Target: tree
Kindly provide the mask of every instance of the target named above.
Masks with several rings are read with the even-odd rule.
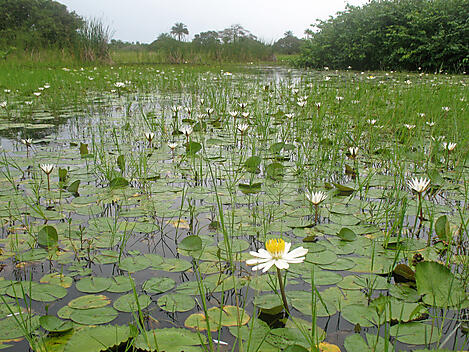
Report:
[[[195,35],[193,41],[192,41],[195,45],[203,47],[212,47],[216,46],[220,44],[220,39],[217,31],[206,31]]]
[[[73,12],[68,12],[67,7],[64,5],[52,0],[0,0],[0,35],[0,46],[15,45],[21,47],[44,47],[48,46],[65,47],[70,47],[77,40],[77,31],[84,23],[83,19]]]
[[[283,54],[296,54],[300,52],[301,45],[303,44],[303,41],[295,36],[294,35],[292,31],[288,31],[284,33],[284,37],[280,39],[276,42],[274,43],[273,47],[276,52]]]
[[[186,25],[182,23],[176,23],[171,29],[171,35],[172,35],[179,40],[177,41],[182,41],[182,39],[184,36],[189,34],[189,32]]]
[[[248,30],[244,28],[240,25],[238,24],[234,24],[234,25],[219,32],[219,36],[225,44],[226,43],[234,43],[243,38],[244,39],[250,39],[255,40],[258,38],[254,35]]]

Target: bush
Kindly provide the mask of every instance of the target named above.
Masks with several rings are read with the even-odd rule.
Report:
[[[303,48],[298,64],[316,68],[326,66],[337,69],[344,69],[350,66],[354,69],[359,70],[391,69],[437,71],[467,71],[469,62],[469,22],[467,16],[469,12],[469,0],[373,0],[362,7],[347,5],[346,10],[325,21],[317,21],[317,32],[309,30],[310,38]]]

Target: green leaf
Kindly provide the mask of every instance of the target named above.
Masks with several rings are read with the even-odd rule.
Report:
[[[340,239],[341,237],[341,240],[349,242],[351,242],[355,240],[357,236],[356,235],[353,231],[348,228],[344,227],[337,233],[337,235]]]
[[[51,316],[47,315],[45,316],[41,316],[39,320],[41,326],[46,330],[50,332],[64,332],[69,330],[73,328],[73,324],[69,321],[64,321],[54,316]]]
[[[117,159],[117,164],[118,166],[122,173],[123,172],[125,171],[125,156],[123,155],[119,155]]]
[[[78,191],[80,184],[80,180],[76,180],[70,184],[67,188],[68,191],[74,195],[76,196],[80,195],[78,193]]]
[[[80,151],[80,155],[83,157],[89,154],[88,148],[88,144],[82,143],[80,143],[80,148],[79,146]]]
[[[157,293],[162,293],[170,290],[175,287],[175,282],[173,279],[165,277],[155,277],[145,281],[145,282],[142,286],[142,288],[145,292],[154,294]]]
[[[114,177],[110,182],[110,188],[113,189],[122,188],[128,186],[129,182],[125,178],[121,177]]]
[[[162,351],[180,352],[189,351],[192,346],[197,346],[202,343],[206,343],[206,337],[195,332],[192,332],[186,329],[174,328],[162,328],[164,329],[159,329],[148,331],[138,336],[135,341],[135,347],[147,351],[153,351],[157,350]]]
[[[464,287],[461,283],[446,266],[436,262],[427,261],[416,264],[415,276],[418,294],[424,295],[423,299],[424,303],[440,307],[458,307],[463,304],[467,305],[468,303]]]
[[[58,241],[58,235],[57,231],[53,226],[47,225],[43,227],[42,227],[38,234],[38,244],[41,246],[47,247],[49,248],[57,245]]]
[[[125,342],[135,335],[135,331],[128,326],[115,326],[110,325],[106,326],[88,327],[73,334],[65,347],[64,352],[94,352],[107,351]]]
[[[191,310],[195,307],[195,301],[191,296],[184,294],[176,293],[168,294],[163,296],[158,299],[157,303],[160,308],[166,311],[171,312],[183,312]]]
[[[190,251],[194,251],[201,250],[202,248],[202,241],[199,236],[193,235],[185,237],[179,244],[178,247],[183,250]]]
[[[119,314],[114,308],[110,307],[99,307],[101,308],[81,309],[74,309],[70,315],[70,319],[79,324],[92,325],[105,324],[110,322],[116,318]]]
[[[420,345],[433,343],[439,340],[441,332],[437,325],[431,325],[418,322],[411,322],[409,323],[403,323],[394,325],[390,329],[390,335],[395,337],[399,341],[403,343],[415,345]]]
[[[106,290],[110,287],[111,283],[112,282],[110,278],[92,277],[91,275],[91,277],[87,277],[83,278],[79,281],[76,284],[76,289],[79,291],[87,293],[96,293],[101,292]]]
[[[251,156],[245,161],[244,166],[246,170],[247,171],[251,173],[259,173],[260,171],[259,167],[261,162],[261,158],[258,156]]]
[[[267,165],[266,169],[266,173],[268,177],[274,180],[278,180],[282,178],[284,176],[285,170],[284,172],[285,167],[281,164],[277,162]]]
[[[74,309],[83,309],[96,308],[103,307],[109,304],[110,304],[111,301],[107,296],[103,295],[85,295],[74,299],[68,303],[68,306]]]
[[[438,218],[435,223],[435,231],[440,240],[445,241],[443,242],[450,243],[451,241],[451,233],[450,224],[446,215],[443,215]]]
[[[200,143],[192,141],[190,141],[190,142],[186,144],[186,151],[187,155],[192,156],[193,156],[199,152],[202,148],[202,146]]]
[[[122,312],[134,312],[140,309],[143,309],[149,306],[152,301],[150,297],[144,294],[138,296],[138,305],[135,295],[131,293],[119,297],[113,304],[114,308]]]

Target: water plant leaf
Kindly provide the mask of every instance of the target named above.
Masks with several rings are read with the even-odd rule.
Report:
[[[119,269],[127,271],[133,273],[133,272],[137,272],[143,270],[147,268],[151,265],[151,262],[147,257],[143,256],[137,256],[135,257],[127,257],[121,260],[119,264]]]
[[[190,142],[186,144],[186,154],[190,156],[194,156],[202,149],[202,145],[199,143],[198,142],[190,141]]]
[[[344,241],[351,242],[355,240],[357,236],[356,235],[353,231],[346,227],[343,227],[337,234],[337,235],[340,239]]]
[[[94,352],[107,351],[125,342],[135,335],[135,331],[128,326],[117,326],[110,325],[106,326],[88,327],[73,334],[64,348],[64,352]]]
[[[69,302],[68,305],[70,308],[77,309],[86,309],[103,307],[109,304],[110,304],[111,301],[107,296],[103,295],[85,295],[74,299]]]
[[[251,156],[245,161],[244,166],[246,170],[247,171],[251,173],[260,173],[260,169],[259,167],[262,159],[258,156]]]
[[[69,330],[73,328],[73,324],[69,321],[64,321],[54,316],[47,315],[45,316],[41,316],[39,319],[40,325],[46,330],[50,332],[64,332]]]
[[[101,308],[79,309],[74,309],[70,315],[70,319],[79,324],[92,325],[105,324],[110,322],[116,318],[119,314],[114,308],[110,307],[99,307]]]
[[[179,248],[183,250],[190,251],[197,251],[201,249],[202,249],[202,241],[199,236],[193,235],[184,238],[178,245]]]
[[[88,144],[82,143],[80,143],[80,147],[79,148],[81,157],[84,157],[88,155],[89,153],[88,148]]]
[[[260,192],[262,187],[262,183],[260,181],[259,183],[255,183],[249,184],[240,183],[238,186],[242,193],[247,194],[255,194]]]
[[[333,184],[338,191],[340,195],[344,195],[346,196],[352,194],[355,190],[355,189],[349,186],[342,185],[337,183],[333,183]]]
[[[58,241],[58,235],[57,231],[53,226],[47,225],[42,227],[40,231],[38,232],[38,236],[37,240],[39,245],[42,246],[49,248],[57,245]]]
[[[132,284],[131,279],[127,276],[112,276],[114,277],[110,278],[111,283],[109,287],[108,286],[107,291],[115,293],[123,293],[132,290]]]
[[[80,194],[78,192],[80,184],[80,180],[76,180],[70,184],[67,188],[67,192],[68,191],[74,195],[77,196]]]
[[[206,344],[206,337],[195,332],[192,332],[186,329],[176,328],[164,328],[162,329],[151,330],[137,336],[135,343],[135,348],[147,351],[153,351],[157,350],[162,351],[181,352],[192,351],[189,349],[193,346],[198,346],[202,343]]]
[[[346,337],[344,342],[344,346],[347,352],[373,352],[377,351],[390,352],[394,351],[394,347],[391,343],[380,336],[373,335],[366,332],[366,340],[361,336],[357,334],[350,335]],[[365,340],[369,341],[371,345],[369,345]]]
[[[116,177],[111,180],[109,185],[111,189],[114,189],[123,188],[127,186],[128,186],[129,182],[128,180],[122,177]]]
[[[395,337],[399,341],[403,343],[409,344],[420,345],[433,343],[439,340],[441,331],[438,326],[426,324],[421,322],[411,322],[407,323],[403,323],[394,325],[390,329],[390,335]]]
[[[162,309],[169,312],[183,312],[191,310],[195,307],[195,303],[194,299],[190,296],[186,294],[176,293],[167,294],[159,298],[157,302],[158,306]]]
[[[135,296],[133,293],[131,293],[121,296],[114,302],[113,307],[119,311],[124,312],[134,312],[139,309],[143,309],[149,306],[151,302],[151,298],[145,294],[137,295],[138,303]]]
[[[435,225],[435,231],[439,239],[447,243],[451,243],[451,231],[450,224],[446,215],[442,215],[436,220]]]
[[[222,308],[218,307],[213,307],[207,310],[208,318],[202,313],[191,314],[186,320],[184,324],[186,327],[196,329],[200,331],[207,330],[210,324],[210,331],[217,331],[223,326],[241,326],[247,324],[250,319],[249,315],[242,308],[234,306],[224,305]]]
[[[14,316],[4,319],[0,320],[0,340],[6,340],[19,338],[24,336],[25,333],[29,334],[36,330],[39,326],[39,316],[32,316],[31,318],[28,316]]]
[[[122,172],[126,171],[125,170],[125,155],[119,155],[117,158],[117,164],[119,168],[121,171]]]
[[[415,276],[418,294],[424,295],[423,298],[424,303],[440,307],[457,307],[468,303],[465,291],[462,284],[447,267],[440,263],[424,261],[416,265]]]
[[[96,293],[101,292],[106,290],[110,287],[111,283],[112,282],[110,278],[95,277],[91,276],[92,277],[87,277],[83,278],[76,283],[76,289],[79,291],[86,293]]]
[[[283,304],[281,299],[278,295],[272,294],[268,294],[266,295],[259,295],[254,298],[253,304],[260,309],[263,313],[271,315],[275,315],[283,311]]]
[[[275,162],[268,165],[267,166],[265,170],[268,177],[274,180],[278,180],[282,178],[283,178],[285,171],[284,172],[285,167],[281,164],[277,162]]]
[[[57,285],[67,288],[71,287],[74,278],[68,277],[60,273],[51,273],[45,275],[40,279],[40,283],[45,283]]]
[[[145,292],[154,294],[157,293],[163,293],[170,290],[175,287],[176,284],[174,280],[170,278],[164,277],[155,277],[148,280],[143,283],[142,288]]]

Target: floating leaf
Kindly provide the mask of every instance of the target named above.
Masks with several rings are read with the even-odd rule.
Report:
[[[142,288],[145,292],[150,293],[162,293],[170,290],[175,287],[175,282],[173,279],[165,277],[156,277],[148,280],[142,285]]]
[[[190,251],[197,251],[201,249],[202,247],[202,241],[199,236],[193,235],[185,237],[179,244],[178,247],[183,250]]]
[[[417,322],[411,322],[409,323],[405,323],[393,325],[390,329],[390,335],[395,337],[399,341],[403,343],[415,345],[427,345],[435,342],[439,340],[441,332],[438,326]]]
[[[114,308],[122,312],[134,312],[140,309],[143,309],[149,306],[151,302],[151,298],[148,296],[143,294],[138,296],[138,303],[135,296],[133,293],[131,293],[119,297],[113,304]]]
[[[190,142],[186,144],[186,151],[187,155],[192,156],[193,156],[199,152],[202,148],[202,146],[200,143],[192,141],[190,141]]]
[[[128,326],[115,326],[109,325],[107,326],[88,327],[77,332],[69,339],[65,347],[64,352],[94,352],[107,351],[125,342],[136,335],[135,330]]]
[[[438,218],[435,223],[435,231],[439,239],[447,243],[451,243],[451,233],[450,224],[446,215],[443,215]]]
[[[158,299],[157,303],[160,308],[166,311],[171,312],[177,312],[175,311],[182,312],[189,311],[195,307],[195,301],[191,296],[184,294],[176,293],[168,294],[163,296]]]
[[[355,240],[357,236],[356,235],[353,231],[348,228],[344,227],[337,233],[337,235],[340,239],[344,241],[351,242]]]
[[[89,293],[96,293],[101,292],[106,290],[110,287],[111,283],[111,279],[110,278],[106,278],[96,277],[90,276],[92,277],[87,277],[83,278],[76,283],[76,286],[77,290],[82,292]]]
[[[221,308],[215,307],[208,309],[208,320],[203,313],[196,313],[189,316],[186,320],[184,324],[187,327],[196,329],[200,331],[207,330],[209,323],[211,332],[219,330],[221,326],[241,326],[247,324],[250,319],[249,315],[240,307],[226,305]]]
[[[105,324],[110,322],[116,318],[119,314],[114,308],[110,307],[99,307],[101,308],[81,309],[74,309],[70,315],[70,319],[79,324],[92,325]]]
[[[74,299],[68,303],[68,306],[74,309],[83,309],[96,308],[103,307],[109,304],[110,304],[111,301],[107,296],[103,295],[85,295]]]
[[[154,351],[158,349],[160,351],[165,351],[180,352],[191,351],[191,347],[200,345],[202,343],[206,344],[206,337],[195,332],[192,332],[186,329],[174,328],[162,328],[164,329],[159,329],[148,331],[138,336],[135,341],[135,347],[147,351]]]
[[[58,235],[57,231],[53,226],[47,225],[42,227],[40,231],[38,233],[38,237],[37,241],[40,246],[48,247],[49,248],[57,245],[58,241]]]
[[[41,316],[39,320],[41,326],[46,330],[50,332],[64,332],[69,330],[73,328],[73,324],[69,321],[64,321],[54,316],[51,316],[47,315],[45,316]]]
[[[110,187],[111,189],[115,189],[122,188],[128,186],[129,183],[128,180],[122,177],[114,177],[110,182]]]
[[[247,171],[251,173],[259,173],[260,171],[259,167],[261,162],[261,158],[258,156],[251,156],[245,161],[244,166],[246,170]]]

